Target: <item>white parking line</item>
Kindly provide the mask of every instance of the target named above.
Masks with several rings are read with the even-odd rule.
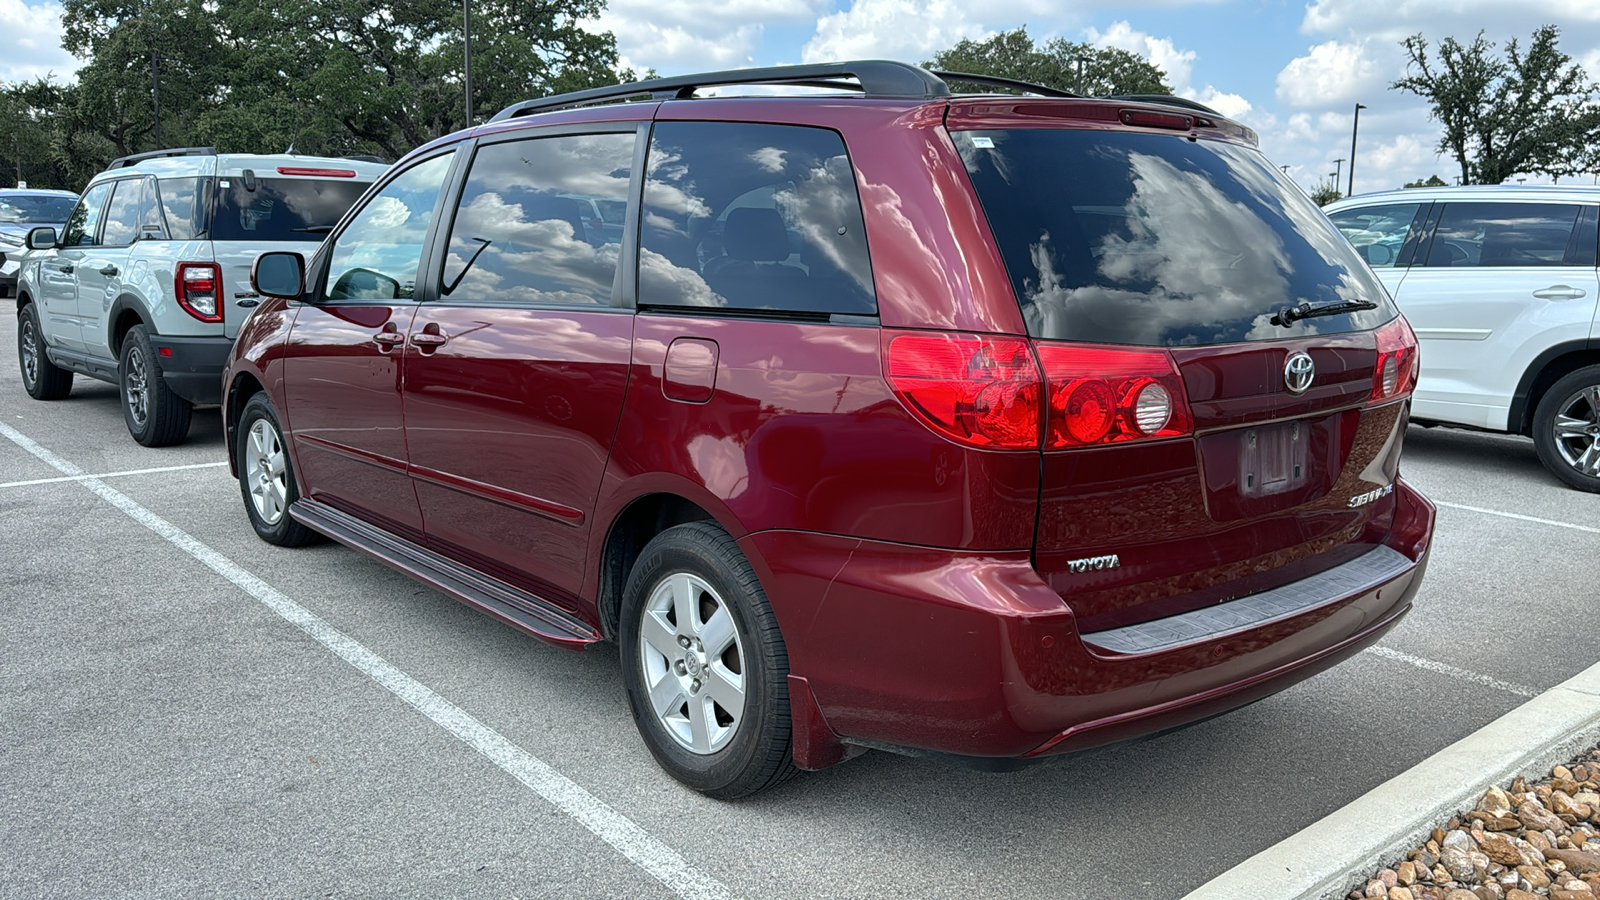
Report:
[[[1591,533],[1600,534],[1600,528],[1490,509],[1462,504],[1433,500],[1436,506],[1446,507],[1553,526]]]
[[[686,900],[726,900],[732,895],[726,886],[684,860],[679,854],[565,776],[431,690],[254,575],[123,494],[0,421],[0,434],[83,486],[232,583],[468,745],[589,830]]]
[[[206,463],[122,471],[89,475],[76,475],[0,483],[0,489],[79,481],[90,478],[101,479],[182,471],[222,467],[227,466],[227,462]]]
[[[1367,653],[1412,665],[1422,669],[1501,690],[1518,696],[1531,698],[1538,695],[1539,691],[1527,686],[1498,680],[1488,676],[1462,669],[1440,662],[1416,656],[1381,646],[1373,646],[1366,649]]]

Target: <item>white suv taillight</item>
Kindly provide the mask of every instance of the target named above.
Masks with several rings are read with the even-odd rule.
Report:
[[[214,263],[183,262],[178,264],[176,272],[175,294],[178,304],[193,317],[206,322],[223,322],[220,267]]]

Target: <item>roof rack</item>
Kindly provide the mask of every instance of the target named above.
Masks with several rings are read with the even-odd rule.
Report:
[[[663,78],[568,93],[516,103],[500,111],[489,121],[497,122],[538,112],[586,105],[647,95],[654,99],[689,99],[699,88],[753,84],[785,85],[858,90],[867,98],[910,99],[932,99],[949,96],[949,90],[944,81],[922,68],[899,62],[883,60],[864,60],[851,62],[745,69]],[[854,85],[845,79],[855,79]]]
[[[158,150],[129,155],[115,159],[107,166],[107,170],[131,166],[146,160],[167,157],[215,155],[217,151],[212,147],[190,147]]]
[[[354,155],[345,155],[339,158],[347,160],[388,165],[390,164],[388,160],[381,156],[368,154],[356,154]]]
[[[983,74],[935,70],[930,73],[947,83],[952,81],[963,82],[989,87],[998,87],[1019,90],[1036,95],[1053,98],[1082,99],[1082,95],[1022,80]]]
[[[1120,94],[1106,97],[1105,99],[1134,101],[1179,107],[1217,116],[1224,115],[1212,108],[1193,100],[1167,94]]]

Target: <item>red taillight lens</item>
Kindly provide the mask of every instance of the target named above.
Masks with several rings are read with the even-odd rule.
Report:
[[[1192,433],[1192,421],[1184,388],[1172,358],[1166,351],[1041,343],[1035,344],[1048,388],[1048,407],[1044,447],[1054,449],[1173,437]]]
[[[932,333],[885,334],[887,377],[898,398],[917,417],[946,437],[967,445],[995,449],[1035,449],[1039,448],[1041,409],[1041,379],[1027,340],[1012,338],[990,338],[971,335]]]
[[[214,263],[186,263],[179,263],[176,269],[175,292],[178,305],[195,318],[207,322],[223,322],[221,294],[221,284],[220,267]]]
[[[1404,316],[1397,316],[1394,320],[1376,330],[1377,352],[1371,398],[1373,402],[1386,401],[1409,393],[1414,389],[1419,366],[1418,341]]]

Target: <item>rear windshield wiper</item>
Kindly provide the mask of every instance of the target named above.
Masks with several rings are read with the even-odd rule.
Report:
[[[1366,310],[1376,309],[1379,304],[1369,301],[1343,301],[1317,306],[1304,302],[1296,306],[1283,308],[1270,319],[1272,324],[1287,327],[1300,320]]]
[[[313,225],[315,226],[299,227],[288,229],[292,232],[299,233],[309,233],[326,234],[332,232],[334,225]]]

